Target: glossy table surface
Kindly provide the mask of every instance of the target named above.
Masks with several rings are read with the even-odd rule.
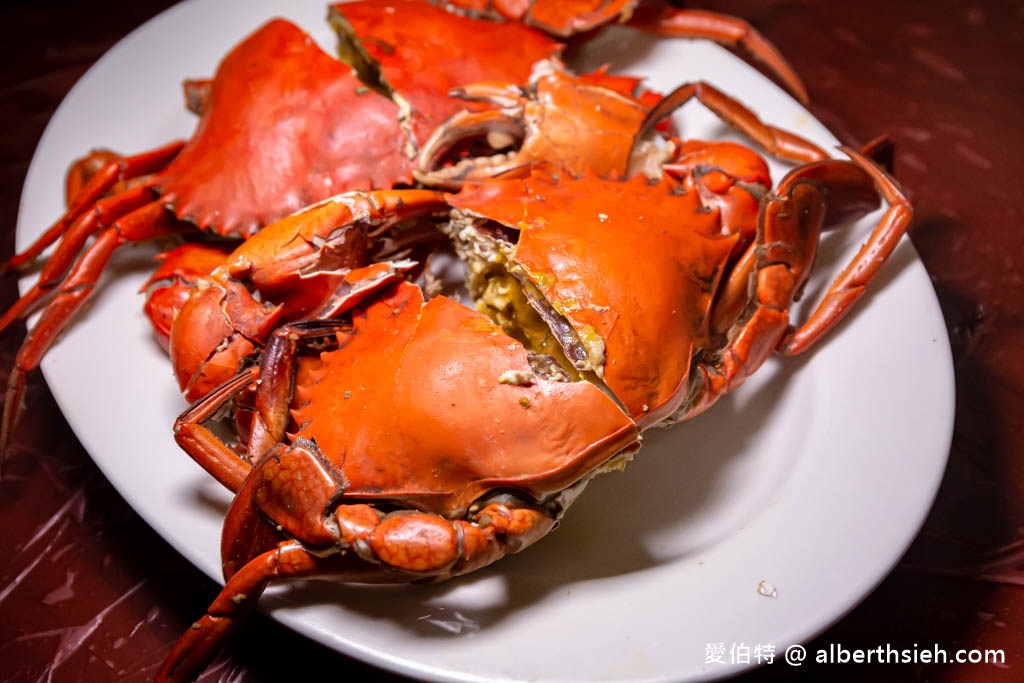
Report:
[[[947,324],[955,360],[957,407],[954,438],[945,480],[925,526],[899,566],[861,605],[810,644],[809,648],[929,647],[1004,650],[1005,664],[906,664],[786,667],[777,663],[739,677],[745,681],[791,680],[1016,681],[1024,678],[1024,384],[1024,280],[1022,276],[1024,140],[1020,119],[1024,98],[1024,5],[1009,0],[908,2],[801,0],[739,0],[693,4],[745,17],[781,49],[808,86],[812,112],[845,143],[855,147],[884,132],[896,143],[895,174],[913,195],[916,214],[910,237],[931,275]],[[25,412],[0,487],[0,681],[149,681],[175,639],[203,612],[218,588],[142,522],[99,473],[66,424],[40,375],[30,376]],[[56,0],[46,4],[16,2],[0,5],[0,123],[0,226],[4,255],[11,253],[21,185],[35,146],[50,116],[75,80],[117,40],[172,3],[151,0],[95,6]],[[400,680],[395,676],[339,656],[257,615],[200,680],[261,681],[294,680],[297,671],[317,671],[352,680]],[[0,338],[0,368],[9,368],[24,332],[21,328]],[[14,279],[0,280],[0,304],[6,309],[17,295]]]

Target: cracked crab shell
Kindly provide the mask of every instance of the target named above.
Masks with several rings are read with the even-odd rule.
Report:
[[[451,89],[468,84],[487,81],[527,83],[535,63],[561,55],[562,44],[540,32],[521,24],[476,20],[418,0],[362,0],[332,4],[329,9],[329,19],[345,45],[355,37],[377,65],[386,84],[408,102],[412,110],[417,139],[421,142],[439,125],[461,109],[475,109],[485,106],[446,96]]]
[[[718,212],[703,206],[697,192],[683,193],[677,184],[665,179],[652,184],[640,175],[624,182],[599,178],[591,173],[576,179],[563,174],[560,178],[536,175],[524,180],[491,181],[466,189],[448,199],[454,207],[516,229],[519,235],[510,257],[548,302],[569,323],[582,340],[600,339],[600,344],[589,343],[590,363],[631,415],[644,429],[671,416],[686,400],[692,355],[706,343],[709,313],[722,273],[740,237],[723,233]]]
[[[338,334],[339,348],[304,360],[297,375],[292,414],[301,437],[313,440],[344,477],[344,499],[387,501],[453,517],[462,516],[473,502],[491,490],[514,489],[542,502],[590,476],[616,454],[636,448],[638,437],[635,425],[608,396],[590,382],[553,381],[532,373],[524,347],[479,313],[443,296],[424,301],[420,288],[402,282],[354,315],[351,329]]]

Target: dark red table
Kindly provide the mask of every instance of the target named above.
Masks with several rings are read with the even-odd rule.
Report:
[[[811,648],[840,644],[849,649],[934,644],[947,649],[1004,649],[1007,662],[1001,667],[972,664],[787,667],[776,664],[744,676],[742,680],[1024,681],[1024,359],[1024,247],[1024,131],[1024,5],[1009,0],[908,2],[797,0],[737,0],[696,4],[747,18],[780,47],[809,87],[813,112],[844,142],[855,147],[884,132],[897,143],[896,174],[913,194],[917,216],[910,236],[932,276],[947,322],[956,365],[957,417],[949,466],[935,507],[902,564],[858,608],[812,643]],[[150,679],[173,641],[203,611],[218,589],[142,523],[99,473],[68,428],[40,376],[32,376],[26,410],[0,492],[0,681],[141,681]],[[0,5],[0,125],[0,228],[4,236],[2,255],[11,253],[20,189],[29,160],[50,115],[73,83],[103,52],[140,23],[171,4],[166,0],[89,4],[55,0],[48,3],[11,2]],[[398,680],[394,677],[328,651],[259,616],[201,680],[294,681],[293,663],[346,680]],[[0,338],[0,372],[6,373],[20,340],[21,332]],[[0,281],[0,306],[7,308],[17,295],[13,279]]]

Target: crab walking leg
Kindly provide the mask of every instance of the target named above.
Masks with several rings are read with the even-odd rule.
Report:
[[[313,553],[296,540],[285,541],[250,560],[229,578],[225,586],[202,617],[175,644],[156,677],[158,683],[194,680],[254,609],[260,597],[272,581],[332,575],[347,581],[377,582],[382,580],[409,582],[427,579],[444,569],[457,573],[465,573],[486,565],[526,546],[546,534],[555,522],[540,511],[497,504],[484,506],[474,522],[459,520],[452,521],[427,513],[383,515],[368,505],[341,505],[333,514],[343,536],[331,550]],[[373,561],[364,561],[363,554],[372,557]],[[334,552],[323,557],[321,552]]]
[[[45,354],[73,316],[84,304],[94,289],[100,274],[116,249],[129,242],[172,233],[178,228],[177,220],[158,203],[150,203],[124,217],[105,229],[83,253],[61,284],[54,297],[44,309],[38,321],[28,333],[16,357],[14,366],[9,374],[2,419],[0,417],[0,464],[7,453],[16,423],[22,407],[27,373],[37,368]]]
[[[37,280],[30,289],[15,302],[0,318],[0,333],[7,329],[11,324],[34,312],[48,295],[63,282],[64,278],[80,256],[89,239],[109,226],[122,221],[147,220],[159,207],[152,203],[151,191],[144,187],[139,187],[132,190],[97,202],[93,210],[83,214],[68,227],[54,253],[41,269]]]
[[[809,97],[800,79],[775,46],[747,22],[737,17],[699,10],[675,8],[651,4],[640,6],[629,21],[630,25],[660,36],[709,39],[736,48],[741,48],[765,64],[803,104],[808,104]]]
[[[880,207],[879,191],[872,176],[863,165],[851,161],[831,159],[802,166],[798,174],[789,178],[788,183],[795,183],[797,177],[802,182],[819,182],[827,185],[828,193],[822,225],[823,230],[859,219]],[[749,300],[749,281],[758,266],[757,253],[765,249],[754,239],[732,267],[718,294],[712,312],[711,328],[714,333],[724,334],[732,327]],[[864,148],[863,153],[873,153],[881,143],[877,139]],[[752,175],[737,176],[751,186]],[[702,157],[696,155],[696,161],[703,161]],[[687,157],[691,165],[694,161]],[[796,291],[799,297],[799,286]]]
[[[736,389],[771,355],[789,324],[789,308],[804,277],[804,270],[813,260],[824,214],[822,197],[818,188],[809,184],[796,184],[786,195],[772,199],[767,214],[776,218],[761,221],[757,240],[750,248],[754,253],[753,265],[746,257],[739,262],[742,268],[738,274],[741,278],[749,271],[750,291],[746,305],[727,335],[729,342],[721,351],[714,362],[701,362],[694,369],[697,391],[676,419],[685,420],[701,414],[722,396]]]
[[[271,581],[330,574],[348,582],[409,582],[469,573],[530,545],[548,533],[555,524],[554,518],[542,510],[498,500],[475,507],[469,519],[450,520],[437,514],[407,511],[385,514],[366,504],[330,505],[345,489],[313,441],[298,440],[294,445],[279,444],[257,464],[240,489],[226,519],[222,548],[226,585],[202,618],[177,642],[158,674],[157,681],[193,680],[248,616]],[[270,544],[270,528],[256,512],[269,516],[287,535],[301,535],[305,543],[293,540]],[[293,483],[302,480],[301,492]]]
[[[769,41],[747,22],[739,18],[708,11],[680,9],[656,3],[645,4],[636,0],[613,0],[606,2],[579,3],[560,0],[548,2],[483,3],[472,0],[449,2],[472,14],[518,20],[550,34],[565,38],[592,30],[617,19],[642,30],[660,36],[710,40],[744,50],[767,65],[802,103],[809,101],[806,91],[795,71]]]
[[[249,444],[249,455],[254,461],[276,444],[284,441],[290,415],[290,406],[293,396],[296,360],[301,345],[317,339],[333,338],[338,332],[352,327],[348,323],[328,320],[289,324],[278,329],[267,344],[261,364],[261,378],[255,399],[256,413]]]
[[[366,563],[359,580],[413,581],[433,577],[445,578],[475,570],[528,545],[548,533],[556,520],[541,508],[524,505],[510,495],[473,506],[467,519],[450,519],[437,513],[405,510],[388,514],[367,503],[342,503],[347,484],[343,476],[320,451],[315,442],[299,438],[292,444],[277,444],[261,458],[239,492],[227,516],[221,549],[225,579],[231,580],[246,567],[250,559],[261,552],[259,532],[270,527],[258,520],[270,518],[282,534],[299,539],[321,557],[336,553],[354,554]]]
[[[822,228],[869,208],[864,197],[867,182],[877,184],[886,200],[894,204],[876,226],[869,244],[877,239],[887,247],[895,233],[901,236],[906,224],[893,226],[909,216],[909,207],[901,197],[893,195],[894,182],[864,157],[854,152],[848,152],[854,161],[830,160],[801,166],[787,174],[772,195],[767,198],[759,218],[757,238],[740,260],[724,287],[726,299],[716,303],[716,309],[735,310],[735,303],[727,299],[736,296],[742,279],[750,282],[748,300],[727,335],[729,342],[717,355],[718,361],[699,363],[694,371],[702,378],[694,395],[676,420],[688,419],[702,413],[723,395],[737,389],[776,349],[788,353],[784,340],[794,336],[789,316],[791,303],[798,298],[812,268]],[[857,275],[849,277],[840,276],[836,290],[839,301],[848,305],[840,308],[827,296],[806,325],[796,331],[814,335],[810,343],[838,322],[850,307],[845,297],[846,285],[852,281],[858,286],[867,285]],[[872,256],[873,274],[892,250],[866,250]],[[720,316],[712,314],[716,325]]]
[[[346,322],[331,320],[314,320],[283,325],[274,332],[267,343],[260,366],[243,370],[223,383],[179,416],[174,425],[175,439],[179,446],[214,478],[231,491],[237,492],[250,469],[250,463],[255,462],[272,446],[285,439],[294,379],[295,359],[300,344],[316,340],[326,340],[351,326]],[[204,424],[219,414],[226,405],[255,383],[256,388],[256,414],[251,426],[248,447],[249,461],[243,460]],[[352,271],[357,279],[353,282],[346,280],[341,284],[346,294],[334,297],[332,313],[340,314],[374,292],[400,280],[404,265],[384,262]]]
[[[798,328],[788,332],[780,344],[779,351],[787,355],[795,355],[806,351],[823,335],[845,317],[851,306],[864,295],[867,286],[891,254],[911,223],[913,212],[911,204],[895,180],[869,160],[853,150],[843,147],[842,150],[871,176],[889,207],[857,254],[832,284],[822,300],[806,322]]]
[[[233,492],[239,491],[252,466],[232,450],[206,426],[205,422],[214,416],[230,401],[256,381],[258,373],[256,367],[240,373],[181,414],[174,423],[174,437],[179,446],[198,464],[220,483]]]
[[[195,679],[254,608],[259,598],[271,581],[277,578],[298,578],[316,573],[320,562],[295,541],[288,541],[250,561],[243,570],[235,575],[213,602],[204,616],[191,627],[178,641],[163,664],[156,678],[158,682],[190,681]]]
[[[0,273],[20,269],[38,256],[49,246],[68,232],[88,213],[93,215],[92,221],[99,221],[105,209],[96,202],[118,183],[155,173],[168,165],[181,150],[185,143],[178,141],[156,149],[133,156],[119,158],[108,162],[97,171],[69,198],[67,211],[34,242],[22,252],[16,254],[5,263],[0,264]],[[69,172],[68,188],[75,188],[79,186],[82,173],[81,168],[93,155],[77,161]],[[77,248],[63,247],[65,262],[70,263],[82,247],[79,243]],[[147,193],[151,201],[151,193]]]
[[[695,98],[722,120],[751,138],[773,156],[790,161],[806,163],[830,158],[827,152],[807,139],[764,122],[745,105],[706,82],[698,81],[683,84],[664,97],[648,114],[637,135],[633,150],[663,120],[691,100]]]
[[[343,505],[334,512],[343,545],[372,564],[379,564],[387,570],[407,573],[410,581],[432,576],[445,578],[472,572],[526,547],[547,534],[554,526],[556,519],[539,509],[500,502],[492,502],[482,506],[467,519],[450,520],[438,514],[421,512],[383,513],[367,504]]]

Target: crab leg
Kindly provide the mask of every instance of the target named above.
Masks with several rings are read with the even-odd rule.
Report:
[[[242,459],[208,428],[203,424],[215,416],[225,405],[257,380],[257,370],[252,368],[240,373],[181,414],[174,423],[174,437],[179,446],[195,461],[215,479],[232,492],[238,492],[251,469],[250,463]]]
[[[99,276],[115,250],[126,243],[174,232],[178,226],[177,220],[158,203],[151,202],[123,217],[101,232],[97,238],[82,254],[26,337],[17,355],[8,380],[3,415],[0,421],[0,463],[7,451],[22,404],[27,373],[38,366],[42,358],[72,317],[83,305],[93,291]],[[37,298],[43,294],[30,292],[23,300],[32,296]]]
[[[796,73],[772,44],[747,22],[739,18],[707,11],[680,9],[657,3],[645,4],[636,0],[612,0],[600,2],[568,2],[562,0],[527,2],[486,2],[478,0],[454,0],[443,4],[452,5],[471,15],[495,19],[503,18],[518,21],[564,39],[587,32],[616,20],[625,22],[629,25],[659,36],[712,40],[734,48],[741,48],[762,62],[805,104],[808,100],[807,93]]]
[[[765,64],[804,105],[810,101],[806,90],[795,71],[772,44],[747,22],[737,17],[693,9],[681,9],[647,4],[640,6],[627,23],[632,26],[659,36],[709,39],[734,48],[741,48]]]
[[[268,343],[261,364],[261,380],[256,397],[257,418],[254,422],[249,447],[250,457],[257,458],[271,446],[285,440],[298,353],[301,343],[334,336],[337,332],[349,328],[348,324],[341,321],[311,321],[286,325],[276,331]]]
[[[109,161],[93,174],[69,200],[67,212],[21,253],[16,254],[5,263],[0,264],[0,273],[20,269],[33,260],[49,246],[74,227],[88,210],[98,225],[105,210],[109,210],[110,206],[102,206],[96,202],[118,183],[151,174],[162,169],[173,160],[184,146],[184,142],[178,141],[162,147],[136,155]],[[69,173],[69,188],[78,187],[78,181],[73,179],[81,175],[77,170],[92,157],[91,156],[77,162]],[[81,249],[80,244],[77,249],[62,247],[71,253],[65,255],[65,263]],[[115,196],[115,204],[120,203]]]
[[[718,355],[718,361],[699,364],[694,371],[702,378],[695,396],[674,419],[688,419],[702,413],[721,396],[739,387],[776,349],[791,356],[805,350],[843,318],[894,247],[909,223],[910,207],[893,180],[862,155],[845,149],[854,161],[832,160],[804,165],[790,172],[766,201],[759,220],[757,239],[743,256],[724,288],[727,299],[716,304],[716,309],[735,310],[735,303],[728,300],[740,291],[739,282],[749,281],[752,294],[727,335],[729,342]],[[865,207],[864,182],[873,182],[890,206],[873,231],[866,245],[839,277],[807,322],[795,331],[790,327],[789,309],[808,278],[822,228]]]
[[[806,165],[801,170],[799,176],[808,183],[816,177],[827,180],[829,194],[821,229],[827,229],[863,217],[879,207],[879,193],[872,178],[861,165],[845,161],[830,160]],[[750,240],[744,240],[748,247],[732,268],[716,297],[712,318],[711,328],[714,333],[725,334],[739,316],[749,298],[749,281],[757,266],[757,253],[760,248],[752,234]],[[705,184],[709,177],[708,169],[722,170],[749,188],[760,185],[768,192],[770,184],[766,175],[760,175],[758,168],[745,169],[742,164],[743,157],[735,154],[727,155],[715,154],[716,149],[728,143],[712,143],[687,141],[682,149],[695,148],[667,169],[675,173],[690,173],[702,169],[701,183]],[[888,148],[886,139],[871,140],[862,150],[862,155],[880,154],[884,160]],[[725,220],[727,225],[757,225],[757,215],[751,221],[741,214],[738,218]],[[723,217],[736,210],[725,204],[721,208]],[[722,164],[722,159],[732,163]]]
[[[313,441],[298,439],[292,444],[276,444],[253,468],[227,514],[221,548],[225,577],[229,581],[245,570],[252,558],[265,550],[260,532],[267,527],[261,520],[268,517],[279,532],[300,539],[321,557],[339,553],[356,555],[366,563],[355,580],[401,582],[452,576],[473,571],[527,546],[550,531],[556,520],[541,507],[528,505],[510,495],[474,504],[467,519],[450,519],[434,512],[406,511],[386,513],[367,503],[338,503],[348,486],[343,474],[336,470]]]
[[[805,275],[805,269],[813,260],[824,212],[820,193],[813,185],[805,184],[787,188],[784,180],[779,190],[788,189],[787,194],[771,198],[765,215],[774,217],[760,222],[758,240],[749,248],[754,254],[753,264],[748,258],[741,259],[737,280],[747,277],[751,288],[747,303],[727,335],[729,342],[713,362],[701,362],[694,369],[695,381],[699,378],[697,392],[675,419],[682,420],[689,419],[703,412],[724,395],[736,389],[771,355],[789,325],[789,308]],[[780,219],[779,215],[786,215],[789,219]]]
[[[192,681],[211,660],[254,608],[259,598],[272,580],[279,578],[298,578],[316,573],[322,563],[295,541],[286,541],[249,562],[242,571],[238,572],[215,599],[204,616],[191,627],[178,641],[164,662],[156,678],[158,682]]]
[[[33,312],[41,300],[60,284],[67,273],[81,254],[89,238],[105,228],[112,221],[144,219],[152,214],[152,196],[148,188],[138,187],[120,194],[97,202],[94,210],[79,216],[66,230],[55,252],[41,270],[37,282],[7,310],[0,319],[0,333],[12,323]]]
[[[492,502],[480,506],[471,513],[471,518],[451,520],[437,514],[421,512],[383,513],[369,505],[361,504],[340,506],[335,512],[343,544],[372,564],[379,564],[387,572],[407,573],[412,581],[432,576],[445,578],[471,572],[488,565],[531,544],[548,533],[554,527],[555,519],[542,509],[503,502]]]
[[[775,157],[797,162],[811,162],[830,158],[825,151],[807,139],[764,122],[748,107],[706,82],[698,81],[683,84],[667,95],[649,112],[636,137],[635,147],[642,140],[663,120],[691,100],[695,98],[722,120],[748,136]]]
[[[864,293],[869,282],[874,278],[881,266],[890,256],[912,220],[912,208],[910,202],[894,179],[866,158],[853,150],[843,147],[844,151],[872,178],[889,206],[864,245],[833,283],[818,306],[805,323],[798,328],[787,332],[779,347],[779,351],[787,355],[794,355],[806,351],[824,334],[844,318],[849,309]]]
[[[555,521],[540,511],[493,503],[482,507],[473,522],[461,520],[449,521],[437,515],[418,513],[384,515],[367,505],[341,505],[333,514],[341,534],[331,549],[313,552],[295,540],[284,541],[248,561],[229,577],[225,586],[202,617],[185,633],[172,649],[156,678],[157,682],[192,681],[237,630],[254,608],[271,581],[331,575],[346,581],[378,582],[382,580],[409,582],[430,578],[444,568],[456,574],[472,571],[531,544],[550,530]],[[318,515],[321,522],[328,521],[328,515]],[[304,504],[298,504],[297,509],[307,509]],[[365,562],[364,555],[373,557]]]

